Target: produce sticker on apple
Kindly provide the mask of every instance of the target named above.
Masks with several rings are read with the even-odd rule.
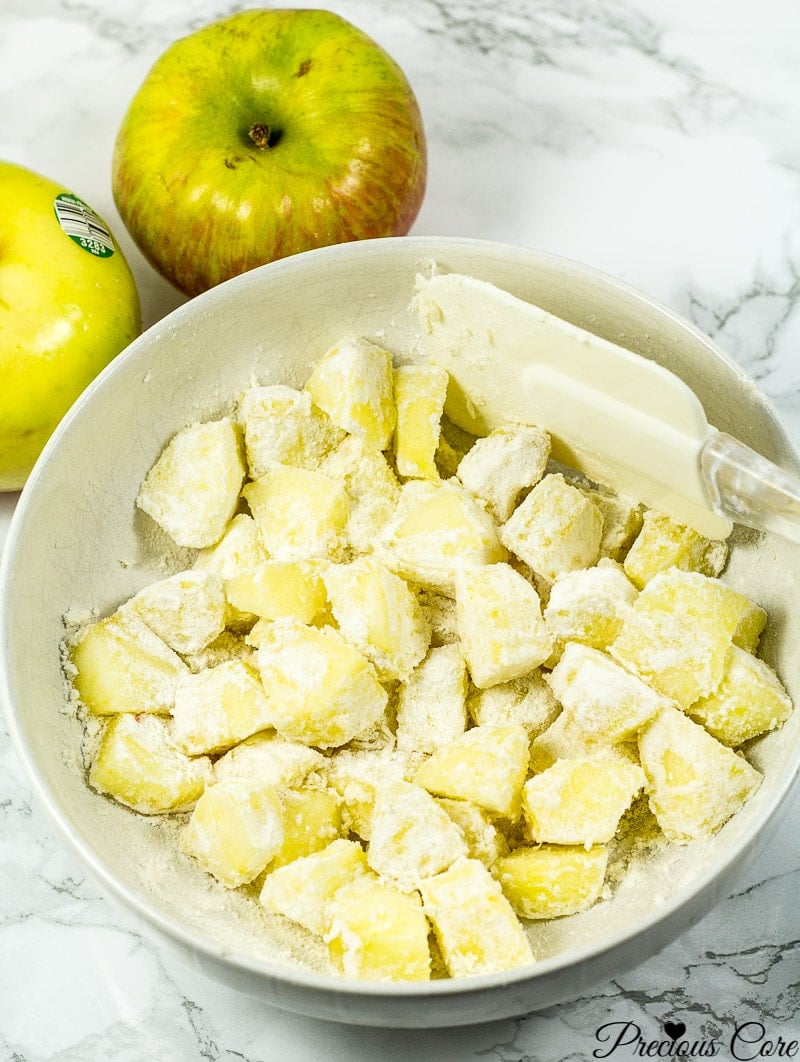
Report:
[[[107,224],[86,202],[56,182],[12,162],[0,161],[0,200],[5,205],[0,218],[0,491],[20,490],[51,433],[71,405],[92,379],[141,332],[140,300],[131,271]]]
[[[113,237],[103,221],[84,201],[69,193],[62,193],[55,197],[54,208],[59,224],[66,235],[85,250],[92,254],[102,258],[111,257],[114,253]]]

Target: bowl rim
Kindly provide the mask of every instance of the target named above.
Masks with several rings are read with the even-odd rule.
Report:
[[[12,577],[14,556],[22,549],[27,513],[47,463],[72,423],[122,365],[137,357],[140,350],[225,296],[234,287],[268,284],[273,274],[303,270],[308,260],[389,253],[396,249],[413,250],[419,260],[461,250],[484,251],[519,259],[536,260],[552,269],[560,266],[575,275],[585,276],[622,295],[628,305],[637,304],[671,321],[724,363],[760,404],[762,412],[771,418],[794,461],[800,466],[800,449],[769,401],[742,367],[697,326],[650,295],[615,276],[579,261],[531,247],[473,237],[414,236],[374,239],[319,248],[260,266],[213,288],[176,307],[133,340],[82,392],[47,442],[20,495],[8,529],[0,563],[0,693],[11,740],[35,793],[60,837],[92,879],[128,911],[173,942],[234,969],[325,994],[408,1000],[450,997],[530,982],[617,950],[636,937],[644,937],[659,926],[666,927],[691,900],[698,901],[748,859],[768,840],[767,822],[774,827],[800,775],[800,760],[773,782],[767,799],[732,848],[723,848],[704,864],[703,870],[652,910],[632,921],[625,929],[529,964],[494,973],[416,982],[368,981],[317,972],[257,958],[228,948],[166,915],[159,907],[120,882],[71,823],[55,792],[40,777],[32,750],[25,740],[7,658],[10,626],[8,586]],[[659,948],[688,930],[709,908],[703,908],[676,929],[673,924]],[[628,968],[645,960],[654,948],[628,964]]]

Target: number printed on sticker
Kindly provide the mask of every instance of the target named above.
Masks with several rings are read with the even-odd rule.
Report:
[[[109,257],[114,254],[113,238],[98,215],[85,203],[76,196],[63,194],[56,197],[54,204],[54,211],[59,224],[66,235],[85,250],[98,257]]]

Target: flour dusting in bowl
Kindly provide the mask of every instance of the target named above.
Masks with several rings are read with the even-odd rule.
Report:
[[[161,824],[148,877],[158,892],[159,859],[187,885],[185,919],[201,927],[209,909],[229,947],[364,980],[414,981],[463,977],[526,965],[593,938],[611,897],[628,896],[637,912],[653,904],[673,847],[708,844],[754,793],[762,780],[748,743],[786,721],[792,704],[775,672],[757,654],[767,612],[720,577],[728,559],[727,546],[549,460],[549,437],[537,425],[509,421],[478,439],[447,419],[448,375],[438,364],[393,355],[376,337],[348,336],[326,351],[299,389],[285,382],[246,387],[231,414],[193,423],[174,434],[139,488],[138,504],[185,553],[185,564],[140,590],[107,616],[71,629],[64,643],[64,666],[87,737],[88,782],[94,789]]]

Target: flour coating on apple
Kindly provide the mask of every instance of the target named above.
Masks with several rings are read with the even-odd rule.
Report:
[[[108,617],[91,616],[64,641],[65,678],[87,728],[88,783],[101,795],[162,821],[162,859],[177,862],[188,921],[222,920],[229,945],[335,975],[392,981],[458,978],[522,967],[602,935],[607,904],[616,898],[638,912],[659,901],[671,852],[690,844],[702,860],[761,784],[750,742],[784,722],[792,706],[778,677],[757,654],[766,613],[720,577],[720,550],[666,518],[621,499],[548,462],[548,437],[536,424],[502,424],[480,439],[451,429],[444,411],[448,375],[388,359],[385,345],[347,335],[321,355],[304,389],[252,383],[237,398],[237,416],[189,426],[169,442],[146,479],[139,502],[182,539],[190,527],[204,543],[193,566],[145,588]],[[210,475],[198,451],[216,454],[225,474]],[[699,645],[704,653],[703,673],[681,667]],[[203,501],[186,497],[188,481],[196,483]],[[441,967],[428,947],[429,931],[436,937]],[[373,357],[375,372],[352,372]]]

